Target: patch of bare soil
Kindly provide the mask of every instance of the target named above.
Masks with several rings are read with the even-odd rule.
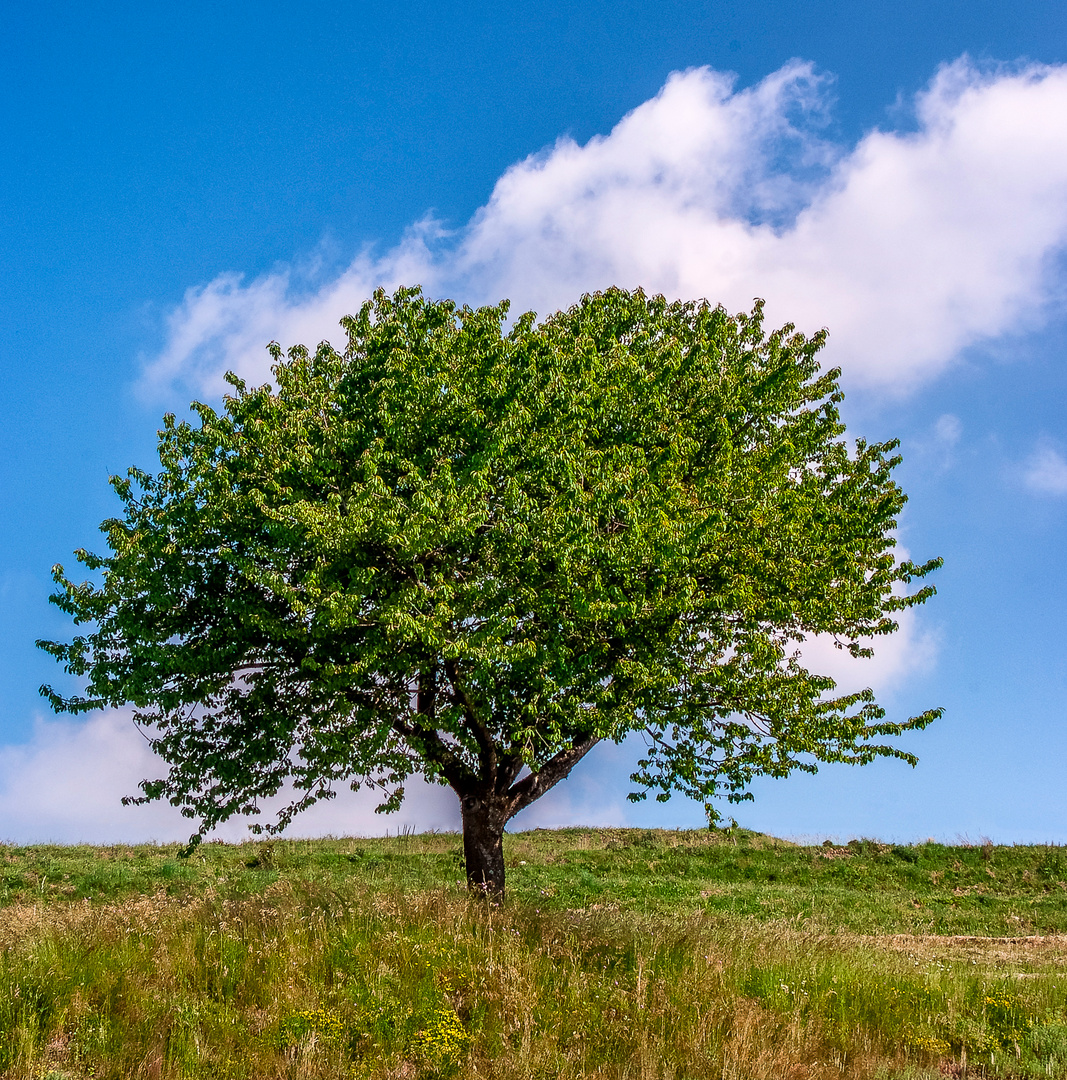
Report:
[[[922,935],[893,934],[889,935],[859,935],[854,940],[859,943],[904,954],[914,959],[933,960],[969,961],[993,968],[1026,968],[1044,970],[1067,967],[1067,934],[1037,935],[1006,937],[992,937],[973,935]]]

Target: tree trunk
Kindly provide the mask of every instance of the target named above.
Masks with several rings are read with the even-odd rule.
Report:
[[[464,851],[468,887],[495,899],[504,899],[505,873],[502,839],[507,818],[502,804],[498,805],[496,801],[476,796],[469,796],[460,798],[462,814]]]

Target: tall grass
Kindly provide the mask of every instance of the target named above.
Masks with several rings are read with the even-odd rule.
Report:
[[[794,920],[762,920],[702,912],[652,916],[604,904],[571,911],[525,899],[491,908],[453,885],[400,889],[350,880],[342,885],[282,875],[253,896],[148,896],[108,902],[18,903],[0,913],[0,1074],[13,1078],[279,1078],[584,1077],[742,1080],[913,1077],[962,1074],[1008,1076],[1067,1076],[1067,991],[1061,974],[1067,948],[1057,942],[1031,944],[832,935]]]

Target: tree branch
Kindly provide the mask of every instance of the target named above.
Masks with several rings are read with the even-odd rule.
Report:
[[[491,734],[479,717],[475,706],[461,684],[458,666],[454,660],[444,660],[444,668],[452,688],[454,700],[462,708],[481,751],[481,759],[485,780],[492,786],[496,785],[498,763],[496,746]]]
[[[536,800],[561,781],[567,777],[574,766],[601,740],[599,736],[591,736],[586,739],[559,753],[551,759],[537,772],[533,773],[514,784],[508,792],[508,815],[509,819]]]
[[[434,728],[424,729],[408,723],[399,717],[394,717],[391,723],[393,730],[404,738],[416,753],[439,768],[441,773],[459,795],[477,785],[477,779],[471,772],[456,756]]]

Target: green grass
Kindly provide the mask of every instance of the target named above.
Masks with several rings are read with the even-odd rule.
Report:
[[[959,1075],[966,1055],[969,1076],[1067,1076],[1067,939],[1067,850],[1041,847],[892,847],[867,841],[843,847],[799,847],[737,829],[732,833],[572,829],[507,837],[508,901],[498,908],[466,897],[459,836],[451,835],[205,845],[184,861],[175,846],[0,848],[0,1075],[16,1078],[149,1077],[660,1077],[669,1078],[912,1077]]]
[[[907,848],[857,840],[846,846],[801,847],[748,832],[566,829],[528,832],[505,837],[510,900],[558,911],[604,904],[634,914],[705,914],[782,919],[829,932],[1017,935],[1067,933],[1067,849],[1052,847],[957,847],[931,843]],[[215,896],[241,898],[256,896],[283,877],[344,889],[351,881],[387,889],[416,890],[450,887],[463,879],[462,843],[456,834],[431,834],[381,839],[292,841],[276,840],[238,845],[206,843],[188,859],[179,858],[179,845],[100,848],[44,845],[19,848],[0,846],[0,905],[78,900],[119,900],[161,892],[176,898]]]

